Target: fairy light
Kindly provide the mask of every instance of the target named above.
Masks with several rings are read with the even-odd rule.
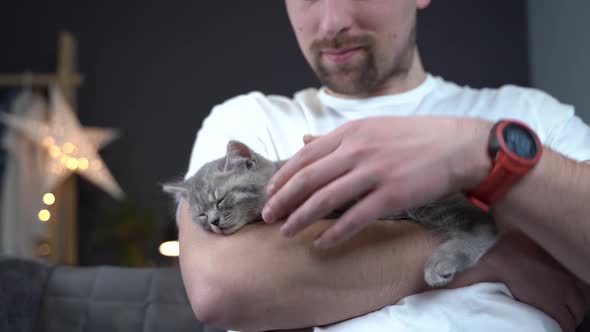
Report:
[[[71,170],[76,170],[78,167],[78,160],[74,158],[68,158],[68,160],[66,162],[66,167]]]
[[[76,149],[75,145],[70,142],[65,142],[67,143],[64,143],[62,148],[64,153],[68,154],[72,154],[75,150]]]
[[[55,195],[52,193],[46,193],[43,197],[43,202],[47,205],[49,206],[54,204],[55,202]]]
[[[87,158],[83,157],[79,159],[78,160],[78,168],[83,171],[87,170],[89,166],[89,162]]]
[[[49,221],[51,217],[51,213],[46,209],[44,209],[40,211],[39,210],[38,217],[41,222],[47,222]]]
[[[38,214],[38,218],[41,222],[45,223],[49,221],[51,217],[51,212],[47,209],[41,209]],[[42,199],[44,204],[48,206],[50,206],[54,204],[56,199],[54,194],[49,192],[44,194]]]
[[[167,241],[162,243],[159,247],[159,251],[162,255],[170,257],[175,257],[179,256],[179,242],[177,241]]]
[[[51,253],[51,248],[49,244],[47,243],[43,243],[38,246],[38,252],[39,256],[49,256]]]

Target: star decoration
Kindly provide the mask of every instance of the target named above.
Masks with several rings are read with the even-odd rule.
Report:
[[[119,136],[117,130],[91,127],[83,128],[60,90],[56,87],[51,87],[50,92],[49,122],[46,122],[12,115],[4,113],[0,115],[0,120],[11,127],[18,130],[45,150],[49,155],[44,176],[44,189],[49,192],[74,172],[87,179],[117,199],[122,199],[125,195],[96,151],[114,140]]]

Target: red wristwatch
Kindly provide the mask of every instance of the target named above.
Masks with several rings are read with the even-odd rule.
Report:
[[[493,127],[490,133],[488,145],[488,152],[492,161],[492,170],[486,179],[476,188],[466,192],[466,197],[483,210],[489,211],[491,205],[501,199],[504,195],[516,182],[527,174],[537,163],[541,157],[543,148],[542,144],[535,132],[525,124],[515,120],[505,119],[497,122]]]

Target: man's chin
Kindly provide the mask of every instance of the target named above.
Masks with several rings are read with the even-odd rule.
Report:
[[[332,92],[337,94],[348,95],[352,96],[362,94],[366,92],[361,86],[357,78],[346,78],[338,79],[332,78],[330,79],[323,79],[321,80],[324,86],[325,86]]]
[[[323,66],[316,71],[316,74],[322,83],[331,91],[340,94],[353,95],[363,91],[362,74],[364,69],[361,67],[348,68],[339,67],[333,68],[330,66]]]

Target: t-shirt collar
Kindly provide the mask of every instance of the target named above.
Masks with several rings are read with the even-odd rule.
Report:
[[[413,89],[402,93],[365,98],[343,98],[328,94],[325,86],[320,88],[319,93],[319,99],[323,105],[341,111],[349,111],[358,110],[361,105],[363,109],[372,108],[379,108],[386,105],[395,105],[419,102],[423,97],[433,90],[436,80],[429,74],[427,74],[426,79],[419,85]]]

